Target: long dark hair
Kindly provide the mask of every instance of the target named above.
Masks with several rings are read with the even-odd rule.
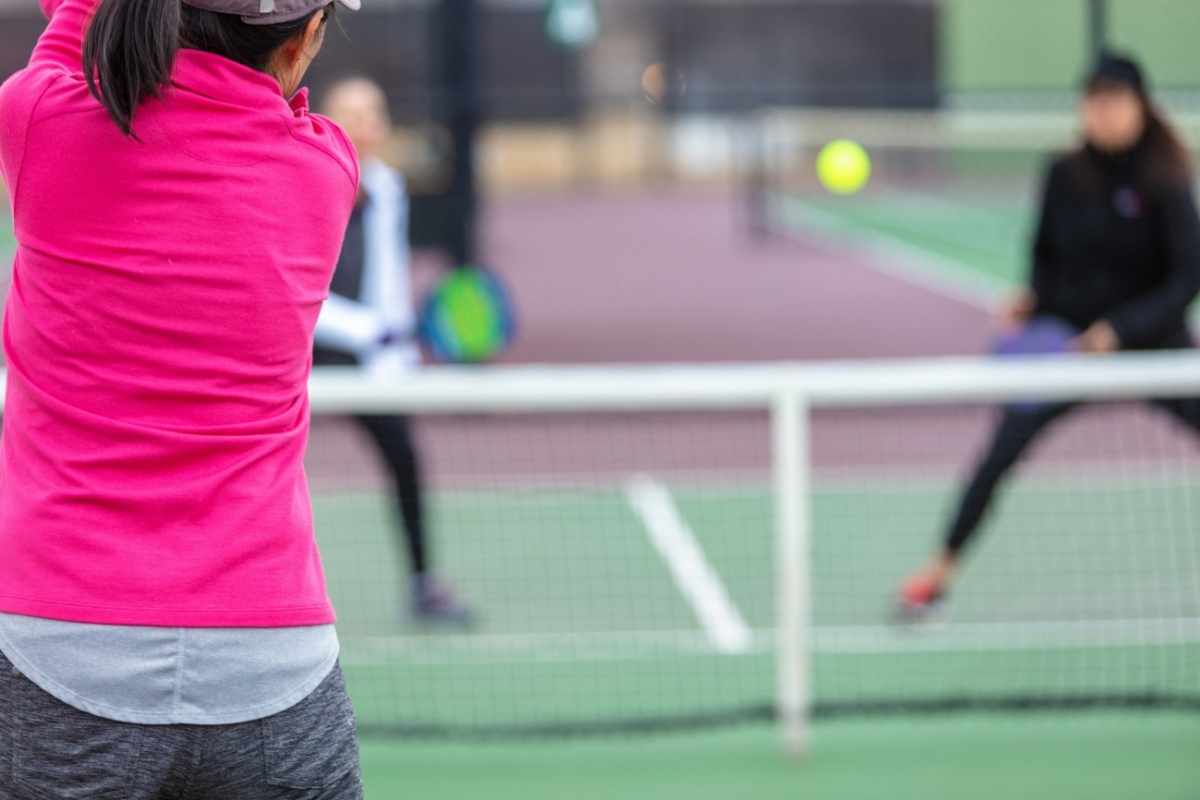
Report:
[[[1149,157],[1147,179],[1157,183],[1190,184],[1193,176],[1192,158],[1189,150],[1178,132],[1159,108],[1147,98],[1143,97],[1143,109],[1145,124],[1143,139]]]
[[[181,48],[197,49],[219,55],[256,70],[265,71],[279,46],[303,32],[313,15],[322,14],[327,18],[333,11],[333,5],[327,5],[298,20],[266,25],[248,25],[235,15],[222,14],[185,5],[179,0],[103,0],[89,27],[83,49],[83,68],[89,90],[100,101],[114,121],[126,135],[132,136],[133,115],[144,100],[157,96],[169,82],[176,53]]]

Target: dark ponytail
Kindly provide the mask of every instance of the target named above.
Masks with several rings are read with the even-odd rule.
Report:
[[[89,89],[124,133],[132,137],[133,116],[142,102],[158,95],[169,82],[176,53],[181,47],[209,52],[257,70],[266,71],[274,54],[280,46],[304,31],[313,15],[322,14],[326,19],[334,12],[332,3],[297,20],[267,25],[248,25],[236,16],[199,9],[182,4],[180,0],[103,0],[89,27],[83,48],[83,68]]]
[[[179,44],[182,9],[180,0],[103,0],[92,21],[83,46],[83,67],[89,90],[105,107],[112,118],[126,135],[132,135],[132,116],[142,101],[157,94],[168,82]]]

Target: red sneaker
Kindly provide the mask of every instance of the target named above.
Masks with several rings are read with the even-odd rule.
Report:
[[[900,621],[913,622],[924,620],[939,607],[946,594],[942,585],[925,574],[918,574],[908,579],[901,588],[897,606],[897,615]]]

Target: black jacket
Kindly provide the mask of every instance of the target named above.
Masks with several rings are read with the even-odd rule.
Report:
[[[330,292],[356,301],[361,294],[366,254],[364,219],[364,203],[360,201],[353,210],[347,228],[342,248],[332,279]],[[355,354],[332,348],[314,345],[314,366],[353,366],[359,364],[359,359]]]
[[[1124,348],[1143,349],[1177,347],[1190,342],[1186,321],[1186,309],[1200,290],[1200,226],[1190,184],[1182,180],[1155,180],[1151,178],[1145,145],[1115,157],[1088,148],[1053,161],[1048,171],[1043,191],[1042,211],[1034,242],[1031,287],[1036,295],[1038,313],[1056,315],[1082,330],[1102,319],[1112,324]]]

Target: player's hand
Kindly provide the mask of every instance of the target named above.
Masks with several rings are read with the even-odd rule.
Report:
[[[1003,331],[1013,331],[1023,326],[1028,320],[1036,309],[1036,297],[1031,291],[1025,290],[1014,295],[1003,302],[997,311],[997,321]]]
[[[399,347],[381,348],[365,358],[363,365],[368,375],[373,378],[390,380],[399,378],[408,373],[413,367],[417,366],[417,358],[413,349]]]
[[[1081,352],[1095,354],[1106,354],[1116,352],[1120,347],[1119,337],[1112,325],[1103,319],[1092,325],[1076,339],[1075,348]]]

